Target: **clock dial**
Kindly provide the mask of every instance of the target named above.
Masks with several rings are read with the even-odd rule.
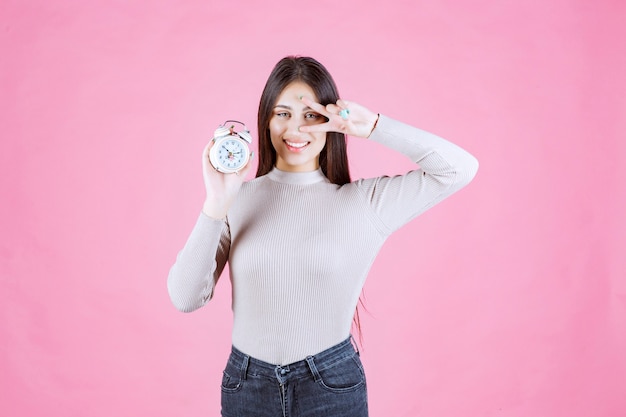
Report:
[[[210,152],[210,161],[217,170],[226,173],[234,173],[240,170],[248,163],[249,157],[249,148],[247,142],[246,142],[238,136],[231,135],[227,137],[218,139],[216,143]]]
[[[218,154],[219,162],[225,167],[232,170],[236,170],[240,168],[245,164],[247,155],[246,150],[240,141],[238,140],[229,139],[224,141],[220,146]]]

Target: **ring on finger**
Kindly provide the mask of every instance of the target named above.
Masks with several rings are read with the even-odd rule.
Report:
[[[344,120],[348,120],[349,115],[350,113],[349,109],[343,109],[339,112],[339,116]]]

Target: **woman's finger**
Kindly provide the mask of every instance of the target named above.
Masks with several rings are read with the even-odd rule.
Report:
[[[341,108],[342,109],[346,109],[348,108],[350,103],[349,102],[342,99],[339,99],[337,102],[337,106]]]
[[[342,108],[335,104],[331,104],[333,103],[326,105],[326,109],[329,113],[337,115],[342,109]]]
[[[323,132],[332,132],[347,133],[348,129],[347,123],[343,122],[336,122],[331,120],[331,121],[324,123],[311,125],[301,126],[299,130],[306,133]]]
[[[210,150],[214,143],[213,139],[212,141],[211,139],[205,146],[202,153],[202,159],[203,165],[204,165],[209,162],[209,154]]]
[[[251,169],[253,165],[252,162],[253,162],[254,152],[251,152],[248,163],[241,169],[238,173],[242,180],[246,178],[247,175]]]
[[[301,97],[302,102],[312,109],[313,110],[324,116],[328,118],[333,114],[328,111],[325,106],[318,103],[305,96]]]

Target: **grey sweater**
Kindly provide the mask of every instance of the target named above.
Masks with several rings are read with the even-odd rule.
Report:
[[[290,173],[277,170],[244,183],[225,220],[215,220],[202,213],[170,271],[167,287],[172,301],[180,311],[190,312],[202,306],[212,297],[216,282],[228,261],[233,289],[232,307],[234,314],[232,341],[235,347],[253,357],[272,364],[285,365],[315,354],[348,338],[356,305],[369,270],[384,241],[394,231],[470,182],[478,168],[477,160],[461,148],[437,136],[381,115],[369,139],[380,143],[407,156],[420,166],[404,175],[363,179],[341,186],[330,183],[320,170],[306,173]]]

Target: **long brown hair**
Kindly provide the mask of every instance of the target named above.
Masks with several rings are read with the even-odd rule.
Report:
[[[257,177],[267,174],[276,164],[276,152],[271,142],[269,124],[273,109],[279,96],[286,87],[293,82],[300,81],[309,85],[316,95],[319,103],[325,105],[336,102],[339,98],[338,90],[332,77],[328,71],[321,63],[310,57],[288,56],[279,61],[272,71],[267,81],[260,99],[258,114],[259,154],[259,161],[256,175]],[[323,173],[333,184],[342,185],[351,182],[348,165],[346,139],[344,133],[330,132],[327,135],[326,144],[320,155],[319,162]]]

